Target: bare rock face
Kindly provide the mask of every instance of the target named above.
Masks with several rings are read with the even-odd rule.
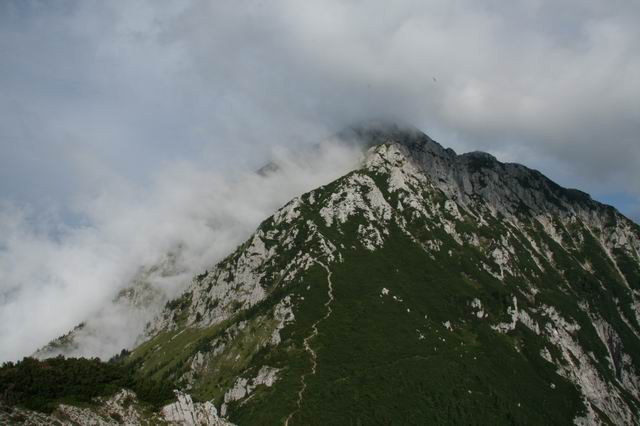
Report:
[[[221,414],[226,416],[227,406],[228,404],[235,401],[242,400],[250,396],[257,386],[262,385],[269,387],[273,386],[277,379],[278,369],[266,366],[263,366],[256,377],[252,379],[240,378],[236,380],[233,387],[226,392],[224,396],[224,402],[221,407]]]
[[[149,412],[140,405],[135,393],[125,388],[108,398],[97,398],[93,407],[80,407],[61,404],[50,414],[43,413],[11,407],[4,407],[0,412],[0,424],[18,424],[39,426],[52,425],[93,425],[97,426],[128,425],[154,425],[167,423],[157,413]]]
[[[214,405],[209,401],[202,403],[194,403],[190,395],[179,391],[175,391],[177,401],[162,408],[162,415],[168,424],[190,426],[223,426],[232,424],[220,418]]]

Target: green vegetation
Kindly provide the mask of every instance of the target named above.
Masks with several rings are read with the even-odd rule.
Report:
[[[124,369],[119,365],[104,363],[96,359],[67,359],[58,357],[42,361],[31,358],[25,358],[21,361],[16,363],[5,363],[0,369],[0,393],[4,402],[13,405],[18,405],[40,411],[50,412],[61,402],[81,404],[89,404],[92,398],[111,394],[127,384],[126,374]]]
[[[158,407],[174,399],[170,385],[134,378],[131,369],[118,361],[103,362],[96,358],[91,359],[81,358],[65,358],[60,356],[41,361],[29,357],[15,363],[4,363],[0,369],[0,399],[3,403],[43,412],[51,412],[61,403],[84,406],[92,404],[94,398],[102,396],[110,396],[120,389],[127,388],[134,390],[141,400],[155,407]]]
[[[497,286],[486,288],[476,286],[477,273],[465,278],[450,265],[434,260],[399,231],[395,229],[383,249],[373,252],[361,249],[351,251],[343,263],[333,266],[334,299],[332,315],[320,325],[319,336],[310,343],[319,357],[316,375],[309,375],[301,409],[291,420],[296,424],[568,424],[583,409],[579,394],[573,385],[555,373],[556,367],[538,356],[544,342],[526,328],[518,327],[511,336],[497,334],[470,312],[469,303],[476,296],[483,299],[497,317],[508,304],[507,294]],[[295,396],[301,387],[300,376],[309,372],[311,366],[309,356],[302,346],[302,339],[309,334],[310,325],[325,314],[323,306],[327,299],[326,273],[319,267],[312,267],[294,290],[298,295],[295,323],[283,330],[284,345],[255,359],[256,365],[269,365],[284,369],[281,378],[273,388],[262,388],[242,406],[232,406],[231,420],[240,424],[279,424],[295,409]],[[442,325],[446,321],[452,321],[452,331]],[[391,294],[382,296],[381,288],[387,288]]]
[[[233,385],[236,378],[250,363],[254,355],[268,342],[275,327],[275,322],[272,318],[256,315],[261,309],[257,308],[249,312],[243,311],[231,319],[215,326],[204,328],[187,328],[176,331],[162,333],[138,347],[125,361],[134,372],[136,378],[151,383],[172,383],[178,387],[182,385],[181,377],[190,370],[190,361],[197,353],[210,354],[217,346],[221,347],[219,353],[210,359],[211,372],[194,375],[191,394],[197,400],[203,401],[213,399],[219,403],[226,390]],[[246,323],[241,330],[230,326],[246,319]]]

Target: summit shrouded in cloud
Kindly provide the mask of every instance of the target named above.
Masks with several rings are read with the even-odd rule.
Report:
[[[202,425],[515,424],[636,425],[640,413],[640,3],[626,0],[512,0],[406,0],[240,1],[185,0],[137,2],[5,0],[0,7],[0,424]]]
[[[357,156],[352,152],[327,158],[309,177],[306,166],[294,165],[291,174],[265,184],[251,173],[270,160],[273,149],[302,151],[353,123],[373,117],[408,122],[459,152],[483,150],[503,160],[526,163],[566,186],[583,189],[634,218],[640,217],[640,151],[637,144],[640,131],[640,5],[625,1],[518,1],[507,3],[492,1],[328,1],[317,2],[253,1],[232,4],[204,1],[155,2],[5,1],[0,4],[0,312],[0,359],[17,359],[63,333],[107,304],[140,270],[180,246],[187,250],[180,271],[186,276],[224,255],[281,203],[350,169]]]
[[[562,187],[539,172],[517,163],[504,163],[486,152],[455,153],[416,129],[374,120],[345,130],[311,150],[311,157],[296,157],[300,173],[290,164],[274,161],[250,176],[260,184],[243,199],[249,208],[258,193],[273,195],[272,188],[306,176],[326,179],[322,184],[289,200],[261,221],[250,235],[220,258],[183,281],[179,276],[188,264],[185,259],[198,259],[197,247],[178,244],[153,266],[142,268],[112,304],[37,352],[36,357],[0,367],[0,422],[34,424],[69,423],[93,424],[103,417],[105,424],[202,424],[211,426],[253,424],[519,424],[634,425],[640,411],[640,300],[640,226],[582,191]],[[216,190],[178,219],[184,225],[193,224],[192,215],[218,219],[220,210],[210,209]],[[223,249],[224,228],[195,227],[213,247]],[[116,349],[126,347],[108,362],[69,357]],[[156,301],[164,280],[172,281],[173,294]],[[135,341],[123,339],[119,328],[139,333]],[[245,182],[232,188],[237,192],[252,188]],[[162,231],[166,222],[152,226]],[[221,225],[234,225],[229,217]]]

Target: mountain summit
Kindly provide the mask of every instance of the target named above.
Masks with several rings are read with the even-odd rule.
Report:
[[[292,200],[262,223],[253,235],[220,263],[194,278],[182,296],[167,303],[163,310],[146,328],[144,342],[119,361],[133,368],[137,377],[177,388],[183,405],[210,404],[215,412],[207,422],[251,424],[635,424],[640,413],[640,228],[613,208],[594,201],[585,193],[560,187],[540,173],[518,164],[506,164],[485,153],[456,154],[417,130],[385,125],[353,127],[338,136],[364,144],[367,150],[362,166],[340,178]]]

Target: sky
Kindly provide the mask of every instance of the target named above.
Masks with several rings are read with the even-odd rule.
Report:
[[[373,118],[397,119],[415,125],[445,146],[460,152],[484,150],[504,161],[518,162],[539,170],[562,185],[579,188],[640,222],[640,3],[634,0],[513,0],[433,0],[213,1],[58,1],[3,0],[0,9],[0,361],[21,357],[99,310],[144,266],[152,264],[177,245],[187,249],[173,284],[159,283],[160,288],[174,288],[185,276],[217,260],[245,238],[260,221],[288,199],[349,169],[358,156],[334,147],[312,162],[300,152],[352,123]],[[276,156],[288,165],[280,177],[258,182],[249,173]]]

